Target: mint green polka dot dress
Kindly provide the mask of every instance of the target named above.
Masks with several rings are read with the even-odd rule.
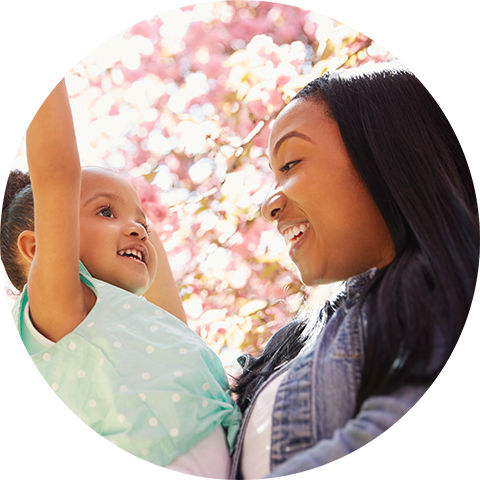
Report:
[[[114,286],[93,278],[80,263],[81,280],[97,294],[97,302],[89,314],[75,330],[48,348],[34,343],[26,328],[22,328],[25,306],[28,300],[25,286],[13,309],[13,315],[25,345],[38,369],[50,386],[69,408],[95,431],[128,452],[160,466],[167,466],[177,457],[187,451],[220,425],[224,427],[230,453],[239,427],[241,416],[231,397],[224,369],[218,357],[201,338],[175,317],[144,299]]]

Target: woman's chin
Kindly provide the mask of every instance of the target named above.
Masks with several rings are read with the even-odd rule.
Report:
[[[313,287],[321,285],[326,285],[337,282],[338,280],[327,274],[327,272],[322,269],[318,269],[312,270],[313,263],[308,265],[302,265],[296,264],[298,274],[301,281],[305,286]]]
[[[301,282],[305,285],[308,286],[314,286],[319,284],[319,281],[318,276],[320,275],[316,275],[307,268],[304,266],[296,264],[297,271]]]

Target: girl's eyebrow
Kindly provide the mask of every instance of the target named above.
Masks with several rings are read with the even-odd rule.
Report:
[[[119,203],[125,203],[124,198],[114,193],[99,193],[95,194],[84,202],[81,206],[82,209],[84,207],[95,200],[99,198],[106,198],[110,200],[115,201]],[[144,217],[145,221],[146,221],[146,217],[144,211],[139,207],[136,208],[138,216]]]
[[[124,203],[124,201],[123,197],[113,193],[96,193],[91,197],[86,200],[80,207],[84,207],[95,200],[102,197],[115,201],[119,202]]]

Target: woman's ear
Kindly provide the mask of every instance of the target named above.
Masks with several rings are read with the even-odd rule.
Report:
[[[30,264],[32,263],[35,253],[36,244],[35,243],[35,232],[28,230],[21,232],[18,238],[17,242],[17,246],[23,258]]]

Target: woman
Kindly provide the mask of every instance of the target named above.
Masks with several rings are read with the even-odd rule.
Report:
[[[332,72],[313,81],[298,94],[275,120],[270,139],[270,163],[275,179],[274,189],[265,201],[261,212],[269,220],[276,221],[278,230],[289,244],[291,256],[305,285],[315,285],[345,280],[344,289],[311,318],[299,318],[273,336],[260,358],[241,357],[244,370],[235,388],[244,418],[233,461],[232,477],[251,478],[284,476],[318,467],[356,450],[388,429],[418,401],[445,365],[462,331],[472,300],[478,268],[478,212],[473,184],[463,152],[446,118],[432,97],[412,74],[396,63]]]

